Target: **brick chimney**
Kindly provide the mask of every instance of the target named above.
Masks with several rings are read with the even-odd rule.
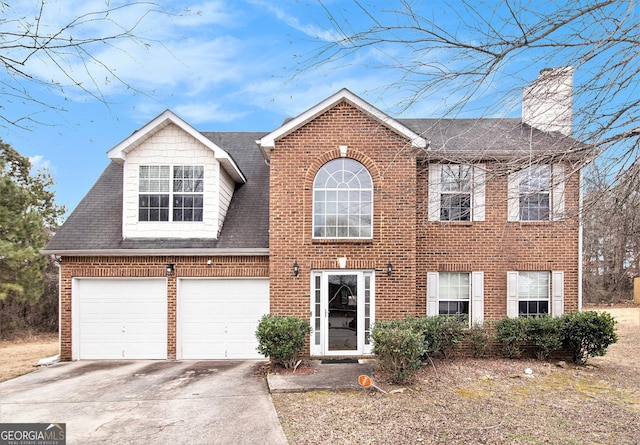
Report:
[[[524,89],[522,109],[522,122],[545,132],[558,132],[566,136],[571,136],[572,130],[573,74],[575,68],[570,67],[546,68],[540,71],[539,77],[529,86]]]

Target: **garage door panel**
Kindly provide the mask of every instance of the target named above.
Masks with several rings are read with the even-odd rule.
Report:
[[[265,279],[223,279],[211,280],[181,279],[178,288],[178,354],[181,359],[207,359],[234,358],[238,359],[263,358],[256,350],[257,344],[255,331],[262,315],[269,312],[269,282]]]
[[[121,322],[111,322],[91,323],[89,321],[80,325],[80,331],[83,340],[91,338],[108,340],[110,338],[121,338],[123,327]]]
[[[198,301],[188,302],[181,306],[182,310],[189,314],[194,320],[199,318],[203,320],[208,320],[209,318],[208,314],[215,313],[222,314],[226,312],[226,304],[222,301],[214,301],[200,300]]]
[[[252,330],[251,332],[255,334],[255,330],[256,330],[259,319],[255,319],[250,321],[230,321],[227,325],[227,331],[229,335],[236,336],[242,335],[248,331]]]
[[[120,298],[115,301],[100,301],[96,300],[90,301],[82,301],[80,304],[80,309],[83,315],[88,316],[96,316],[103,315],[117,314],[121,312],[121,306],[123,302]],[[91,318],[92,322],[96,321]]]
[[[132,334],[139,338],[144,335],[147,334],[153,338],[159,339],[161,335],[166,334],[167,324],[159,322],[153,323],[144,322],[140,321],[142,322],[136,323],[126,322],[122,330],[123,332],[128,334]],[[131,339],[131,343],[136,342],[136,339]],[[151,343],[155,343],[150,339],[146,340]]]
[[[116,359],[122,359],[122,348],[116,344],[99,342],[91,343],[93,342],[88,342],[83,345],[83,352],[80,358],[84,360]]]
[[[255,349],[248,347],[246,343],[242,341],[235,342],[230,340],[227,347],[227,359],[244,359],[255,356],[257,353]],[[262,355],[257,357],[262,358]]]
[[[78,352],[77,359],[167,359],[167,300],[165,279],[77,279],[73,295],[77,300],[77,315],[79,319],[73,328],[79,331],[73,334],[77,337]]]
[[[123,354],[122,358],[127,359],[138,359],[142,358],[149,359],[166,359],[167,353],[167,346],[166,341],[159,342],[129,342]]]
[[[181,332],[183,337],[190,335],[198,337],[206,337],[212,335],[223,334],[226,329],[224,325],[219,323],[214,324],[210,322],[206,321],[201,321],[203,322],[185,324],[181,326]]]
[[[159,306],[150,304],[122,301],[121,304],[126,304],[129,312],[122,314],[123,318],[126,320],[136,321],[139,322],[143,322],[145,315],[146,314],[159,312],[160,310],[164,309],[165,303]]]

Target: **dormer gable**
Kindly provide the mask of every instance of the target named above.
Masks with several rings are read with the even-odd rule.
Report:
[[[166,239],[170,238],[217,239],[220,232],[232,197],[237,184],[246,182],[245,177],[229,154],[172,112],[167,110],[110,150],[107,156],[123,166],[123,239],[145,238]]]
[[[263,153],[266,159],[269,160],[271,152],[275,147],[277,141],[298,129],[341,102],[347,102],[394,132],[410,141],[413,147],[418,148],[426,148],[428,144],[425,139],[404,125],[357,96],[347,89],[344,88],[296,117],[286,122],[277,129],[256,141]]]
[[[107,152],[109,158],[122,165],[126,160],[127,154],[146,141],[167,126],[172,124],[184,131],[186,135],[190,136],[214,153],[214,157],[219,160],[225,170],[236,183],[245,183],[246,179],[235,162],[228,153],[207,138],[170,110],[165,111],[138,130],[134,131],[130,136],[115,146]]]

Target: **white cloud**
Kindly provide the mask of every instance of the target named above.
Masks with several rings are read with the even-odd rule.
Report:
[[[229,109],[217,103],[208,102],[204,103],[198,102],[199,103],[184,104],[173,107],[173,111],[179,116],[191,124],[195,125],[197,124],[211,122],[231,122],[241,118],[246,115],[246,113],[238,112],[230,112]]]
[[[302,24],[298,18],[288,13],[282,8],[275,5],[273,1],[255,0],[249,0],[250,3],[266,9],[275,15],[277,19],[284,23],[288,26],[314,39],[319,39],[328,42],[333,42],[339,39],[334,32],[311,24]]]
[[[395,116],[442,116],[447,104],[459,99],[450,90],[420,98],[406,113],[401,106],[402,100],[410,97],[416,85],[402,80],[402,69],[388,69],[405,58],[416,57],[401,47],[367,48],[342,57],[331,58],[318,64],[297,55],[330,44],[336,39],[316,24],[306,24],[305,21],[322,21],[308,4],[302,9],[298,3],[257,0],[242,2],[215,0],[189,5],[182,1],[164,1],[166,12],[145,15],[136,32],[143,40],[128,39],[92,46],[96,60],[86,66],[77,58],[67,57],[65,68],[87,89],[105,97],[107,102],[130,101],[126,98],[134,97],[135,120],[156,116],[163,108],[171,108],[191,123],[240,121],[253,112],[272,115],[295,116],[344,87],[349,89],[383,111]],[[68,0],[46,4],[53,23],[65,23],[76,13],[104,9],[104,0]],[[70,81],[47,60],[34,60],[29,67],[41,79],[67,85]],[[125,8],[128,14],[113,13],[114,22],[130,27],[145,11]],[[66,87],[63,92],[64,99],[74,101],[86,100],[86,95],[76,88]],[[84,31],[99,32],[113,31],[113,23],[94,22]],[[110,68],[124,83],[114,78],[101,64]],[[124,4],[112,2],[112,7]]]
[[[227,5],[225,1],[206,1],[201,3],[185,5],[185,2],[174,2],[169,3],[177,17],[174,21],[176,25],[190,28],[213,25],[224,26],[226,27],[235,22],[236,15],[231,8]]]
[[[31,164],[31,169],[32,173],[36,172],[40,170],[51,170],[51,165],[50,160],[46,159],[43,155],[35,155],[28,158]]]
[[[108,50],[100,55],[100,60],[113,67],[116,74],[137,89],[147,91],[162,88],[169,88],[181,85],[187,94],[197,94],[208,86],[237,79],[240,75],[240,67],[234,61],[240,51],[241,43],[230,35],[204,40],[185,39],[180,41],[167,41],[148,49],[136,47],[132,42],[128,42],[116,51]]]
[[[149,6],[127,7],[113,11],[107,20],[91,21],[78,29],[76,35],[64,34],[65,38],[81,39],[112,35],[139,22],[134,33],[136,37],[94,42],[84,47],[89,52],[65,50],[53,61],[44,53],[30,60],[26,68],[33,77],[62,86],[62,94],[68,97],[83,93],[73,84],[79,84],[85,89],[99,96],[107,96],[133,90],[147,92],[162,88],[186,87],[188,94],[196,94],[211,85],[239,78],[237,62],[241,55],[242,47],[240,39],[225,34],[222,23],[234,24],[233,15],[224,9],[224,2],[208,2],[197,5],[185,12],[180,5],[174,2],[175,13],[148,13]],[[50,32],[69,22],[75,15],[105,9],[104,2],[91,1],[87,3],[67,2],[67,8],[63,8],[59,3],[47,4],[45,14]]]

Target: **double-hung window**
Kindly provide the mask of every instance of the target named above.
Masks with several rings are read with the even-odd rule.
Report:
[[[559,316],[564,312],[564,272],[558,271],[516,271],[507,273],[507,316],[512,317],[536,317],[548,315]]]
[[[521,317],[534,317],[547,315],[551,312],[549,306],[550,300],[550,293],[549,272],[520,272],[518,276],[518,315]]]
[[[530,167],[520,172],[519,197],[519,217],[521,221],[547,221],[550,219],[551,191],[551,174],[549,165],[539,165]]]
[[[556,221],[564,218],[564,166],[560,164],[543,164],[539,165],[533,165],[509,175],[508,184],[508,221],[514,221],[532,222],[539,221]]]
[[[468,221],[484,221],[485,215],[485,169],[483,165],[431,163],[429,167],[428,192],[428,213],[429,221],[463,222]]]
[[[202,221],[203,217],[203,182],[204,170],[202,166],[173,166],[173,221]]]
[[[441,178],[440,185],[441,189],[440,198],[440,221],[471,221],[472,183],[472,168],[470,165],[458,164],[443,164],[441,170]]]
[[[341,158],[330,161],[322,166],[316,175],[313,186],[313,238],[372,238],[373,200],[373,182],[368,170],[358,161],[347,158]]]
[[[470,273],[440,273],[439,284],[438,315],[450,316],[454,316],[468,323],[470,311],[470,296],[471,292]]]
[[[169,221],[170,177],[170,166],[140,166],[139,171],[139,221]]]
[[[203,196],[204,166],[198,166],[144,165],[139,167],[138,220],[142,222],[169,221],[203,221]]]
[[[429,272],[427,276],[427,316],[453,316],[469,324],[476,323],[482,323],[484,316],[484,272]]]

